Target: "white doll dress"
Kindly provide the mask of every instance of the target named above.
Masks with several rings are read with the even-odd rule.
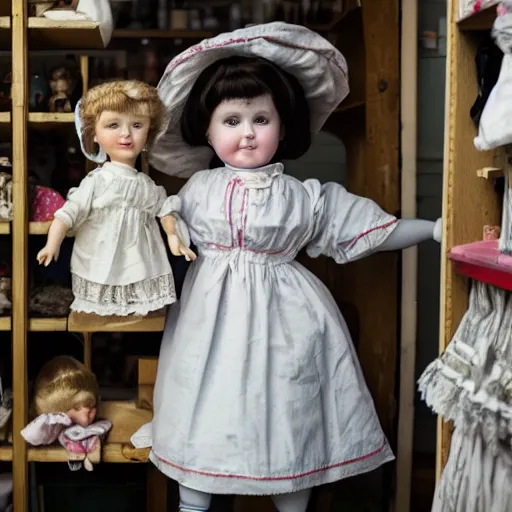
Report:
[[[173,303],[176,299],[174,280],[163,239],[156,218],[168,215],[179,207],[178,196],[167,197],[164,187],[157,186],[151,178],[131,167],[118,163],[106,162],[103,166],[89,173],[75,189],[70,190],[66,203],[53,216],[68,225],[75,235],[71,262],[72,288],[75,299],[70,307],[72,311],[108,316],[144,315]]]
[[[154,421],[132,436],[134,446],[152,446],[150,459],[163,473],[187,487],[211,493],[268,495],[296,491],[369,471],[394,458],[378,420],[347,326],[330,293],[320,280],[294,260],[299,250],[306,248],[309,256],[327,255],[344,264],[375,252],[396,226],[396,218],[382,211],[373,201],[350,194],[341,185],[330,183],[322,186],[316,179],[302,182],[283,174],[283,165],[279,163],[246,172],[227,167],[199,172],[193,175],[179,193],[181,208],[178,212],[189,227],[191,238],[198,249],[198,259],[192,263],[187,273],[180,301],[170,308],[161,346],[154,396]]]

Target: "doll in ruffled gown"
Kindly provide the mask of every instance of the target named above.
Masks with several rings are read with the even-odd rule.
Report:
[[[173,59],[160,83],[160,94],[173,117],[154,151],[152,164],[171,175],[196,170],[179,193],[182,217],[198,250],[198,257],[188,270],[180,301],[170,308],[160,351],[154,397],[154,419],[131,438],[135,446],[152,446],[150,460],[165,474],[180,483],[181,511],[208,511],[212,494],[271,495],[279,512],[305,512],[312,487],[369,471],[394,458],[380,424],[344,320],[326,286],[294,259],[302,248],[311,256],[328,255],[341,265],[383,250],[398,250],[440,236],[440,222],[395,219],[371,200],[351,194],[342,185],[310,179],[303,182],[285,174],[283,160],[299,158],[309,148],[311,138],[349,91],[345,58],[323,38],[305,28],[278,22],[246,28],[199,43]],[[212,148],[219,164],[207,169]]]
[[[84,178],[78,188],[70,190],[66,203],[55,213],[46,245],[37,255],[38,263],[47,265],[58,256],[61,243],[69,230],[74,232],[75,238],[71,263],[72,287],[75,299],[71,305],[73,311],[107,316],[144,315],[173,303],[176,299],[174,279],[164,243],[156,219],[160,217],[172,253],[194,260],[195,254],[183,244],[181,238],[187,235],[185,226],[179,227],[179,216],[170,214],[180,209],[180,199],[176,196],[167,197],[164,187],[157,186],[151,178],[135,168],[137,157],[152,144],[164,121],[164,109],[155,89],[147,84],[136,81],[115,81],[91,88],[77,106],[75,114],[77,129],[84,154],[101,165]]]

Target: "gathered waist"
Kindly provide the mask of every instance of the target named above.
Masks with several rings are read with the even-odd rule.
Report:
[[[198,247],[198,253],[205,258],[216,259],[222,259],[231,260],[236,259],[242,262],[257,264],[261,265],[270,264],[280,264],[292,262],[297,255],[297,251],[263,251],[265,250],[258,251],[239,247],[231,248],[227,248],[213,244],[206,246]]]

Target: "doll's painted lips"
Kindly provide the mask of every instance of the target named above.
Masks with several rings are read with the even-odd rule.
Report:
[[[119,143],[119,146],[123,148],[132,148],[133,146],[133,144],[131,143]]]
[[[252,146],[251,146],[243,146],[239,148],[242,150],[252,150],[256,148]]]

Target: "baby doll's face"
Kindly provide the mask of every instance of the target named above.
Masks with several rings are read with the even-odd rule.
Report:
[[[96,415],[96,408],[92,408],[81,406],[79,406],[74,408],[67,412],[67,414],[73,423],[86,427],[91,424],[94,420]]]
[[[146,143],[150,126],[150,118],[147,116],[137,116],[129,114],[124,114],[111,111],[103,111],[95,125],[95,142],[99,143],[113,162],[118,162],[133,167],[139,154],[140,154]]]
[[[281,136],[281,126],[280,119],[270,94],[252,99],[237,99],[227,100],[218,105],[212,115],[207,134],[211,145],[220,159],[225,163],[234,167],[246,169],[256,168],[268,164],[275,154],[278,148]]]

